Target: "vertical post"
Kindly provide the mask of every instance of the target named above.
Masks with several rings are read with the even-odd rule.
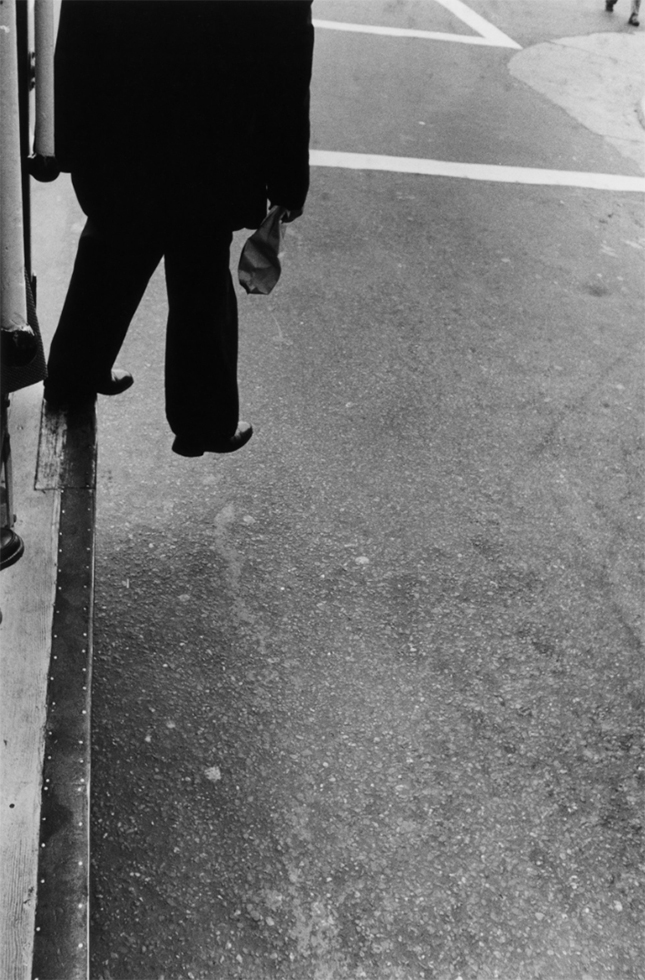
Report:
[[[35,137],[34,149],[35,153],[44,157],[54,157],[54,86],[53,69],[54,47],[54,17],[53,0],[35,0],[34,13],[35,17],[36,83]]]
[[[25,285],[24,232],[23,221],[19,112],[16,12],[16,0],[0,0],[0,105],[2,114],[0,118],[0,328],[10,332],[28,330]]]
[[[32,277],[31,246],[31,219],[30,178],[28,169],[25,164],[31,152],[30,115],[30,93],[33,88],[32,55],[33,39],[30,48],[29,7],[31,0],[16,0],[16,18],[18,47],[19,107],[22,171],[22,184],[25,266],[27,275],[31,282],[33,296],[35,301],[35,281]]]

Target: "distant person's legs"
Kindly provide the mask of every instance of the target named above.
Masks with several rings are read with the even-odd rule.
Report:
[[[628,23],[633,26],[640,26],[639,16],[641,0],[631,0],[631,11]],[[606,11],[613,12],[617,0],[606,0],[605,5]]]

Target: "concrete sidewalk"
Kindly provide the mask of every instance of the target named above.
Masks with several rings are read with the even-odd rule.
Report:
[[[563,38],[529,47],[516,54],[508,64],[511,74],[547,97],[592,131],[602,136],[626,158],[635,162],[645,174],[645,132],[643,128],[645,105],[645,33],[603,33]]]
[[[13,394],[9,426],[12,438],[16,527],[26,546],[22,560],[2,572],[2,675],[0,689],[0,727],[2,738],[0,777],[4,803],[0,828],[0,862],[4,886],[0,893],[0,976],[9,980],[36,977],[86,978],[88,971],[90,708],[96,466],[96,424],[94,407],[72,417],[42,410],[42,385],[35,385]]]
[[[13,395],[10,418],[17,531],[25,542],[25,554],[19,562],[2,572],[2,650],[0,696],[0,718],[2,754],[0,758],[0,783],[4,802],[0,830],[0,864],[3,882],[10,884],[0,891],[0,975],[13,978],[30,977],[36,903],[38,851],[47,684],[51,645],[52,614],[56,585],[59,500],[54,494],[34,490],[40,423],[41,386],[32,386]]]

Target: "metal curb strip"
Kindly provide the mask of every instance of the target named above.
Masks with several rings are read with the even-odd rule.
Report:
[[[60,519],[58,543],[58,566],[47,698],[47,719],[45,732],[37,898],[32,977],[36,980],[87,980],[89,973],[89,883],[90,727],[96,464],[96,429],[94,406],[69,416],[43,409],[36,487],[60,490]]]

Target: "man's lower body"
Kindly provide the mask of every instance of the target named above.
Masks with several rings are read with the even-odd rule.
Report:
[[[53,404],[77,404],[110,389],[113,366],[135,312],[158,262],[164,257],[169,309],[166,338],[165,378],[167,419],[177,438],[175,448],[184,455],[200,455],[204,451],[232,451],[227,446],[238,430],[237,348],[238,344],[237,302],[229,268],[231,230],[218,228],[210,216],[191,208],[174,214],[162,197],[157,202],[149,196],[140,209],[134,195],[126,192],[112,211],[88,181],[74,179],[77,196],[89,217],[81,238],[69,289],[50,351],[45,396]]]

